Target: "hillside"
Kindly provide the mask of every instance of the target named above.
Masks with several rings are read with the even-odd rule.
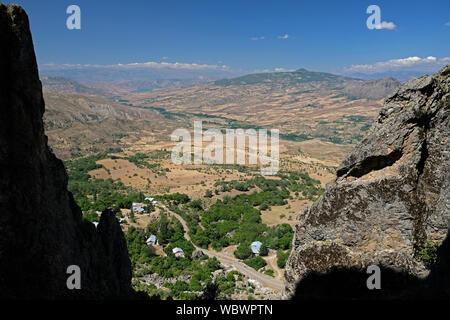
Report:
[[[343,77],[327,73],[313,72],[301,69],[295,72],[285,72],[254,74],[227,80],[222,80],[207,84],[196,85],[184,88],[151,92],[128,93],[121,98],[134,105],[161,110],[176,115],[201,117],[209,126],[226,126],[234,128],[278,128],[282,139],[296,142],[315,141],[337,145],[352,145],[361,140],[382,106],[382,98],[395,88],[398,83],[394,79],[365,81]]]
[[[399,86],[400,86],[400,82],[395,79],[391,77],[386,77],[379,79],[375,79],[364,81],[352,81],[348,83],[344,86],[343,91],[347,94],[357,97],[362,97],[374,100],[387,97],[391,93]]]
[[[57,154],[66,158],[84,152],[93,153],[123,146],[120,140],[126,136],[133,136],[135,140],[159,132],[155,140],[165,139],[177,127],[191,127],[193,119],[204,120],[204,127],[259,128],[280,128],[281,139],[300,144],[303,150],[314,157],[321,157],[315,146],[331,142],[341,153],[348,150],[347,146],[357,143],[368,130],[381,105],[379,98],[385,96],[399,84],[393,78],[363,81],[330,74],[300,69],[294,72],[282,72],[254,74],[228,80],[221,80],[206,84],[194,85],[183,88],[152,91],[154,86],[181,86],[189,84],[188,80],[130,81],[118,83],[80,83],[71,79],[46,77],[42,78],[45,99],[48,106],[45,116],[45,122],[51,144]],[[168,125],[156,129],[155,124],[162,121]]]
[[[330,85],[353,79],[335,75],[334,74],[319,72],[312,72],[305,69],[299,69],[293,72],[270,72],[247,75],[231,79],[226,79],[215,81],[214,84],[219,86],[242,85],[249,85],[265,83],[272,83],[277,85],[281,84],[284,85],[292,85],[311,82],[325,82]]]
[[[282,85],[287,87],[297,85],[303,83],[309,83],[314,82],[323,84],[330,89],[337,89],[341,90],[350,97],[363,99],[362,98],[373,100],[383,99],[401,84],[400,82],[391,77],[386,77],[377,79],[365,80],[367,81],[321,72],[314,72],[303,69],[299,69],[293,72],[278,72],[251,74],[231,79],[226,79],[215,81],[214,84],[220,86],[235,86],[240,85],[244,86],[249,85],[263,84]]]
[[[64,158],[76,157],[76,156],[101,152],[112,149],[124,148],[130,145],[142,136],[152,137],[158,141],[166,139],[172,130],[181,125],[169,119],[165,119],[158,111],[139,108],[134,108],[101,96],[80,94],[45,91],[44,98],[47,107],[44,116],[45,129],[48,136],[50,145],[57,155]],[[161,122],[165,123],[164,129],[160,127]]]
[[[71,93],[76,94],[99,95],[106,96],[112,98],[122,92],[149,92],[160,89],[167,89],[185,87],[210,81],[206,78],[196,79],[163,79],[147,80],[143,79],[137,80],[118,80],[111,82],[83,82],[72,80],[74,79],[59,76],[51,77],[43,76],[41,80],[43,86],[43,90],[58,93]]]
[[[44,92],[45,91],[60,93],[72,93],[85,94],[89,95],[98,93],[98,91],[92,89],[76,81],[67,78],[59,77],[42,77],[41,80]]]

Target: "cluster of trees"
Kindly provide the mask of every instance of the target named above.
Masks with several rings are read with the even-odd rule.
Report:
[[[169,296],[177,299],[188,300],[192,300],[196,299],[200,296],[203,296],[208,287],[214,287],[214,295],[215,297],[227,295],[234,293],[236,288],[236,281],[242,281],[242,275],[236,271],[231,271],[226,275],[217,277],[213,284],[211,276],[212,268],[207,265],[211,263],[208,262],[200,266],[202,273],[198,271],[194,273],[189,282],[180,280],[173,283],[167,282],[163,285],[170,290]],[[202,260],[207,260],[206,258]]]
[[[197,295],[190,291],[194,291],[191,288],[190,284],[185,281],[184,281],[179,280],[174,283],[171,283],[167,282],[164,286],[169,289],[170,289],[170,293],[169,295],[178,299],[185,300],[193,300],[197,298]]]
[[[262,268],[267,265],[266,261],[261,257],[259,256],[257,256],[246,260],[244,260],[244,263],[253,268],[256,270],[258,270]]]
[[[290,250],[286,252],[282,252],[284,251],[280,249],[278,250],[277,251],[277,264],[279,268],[285,268],[287,260],[288,259],[290,254]]]
[[[176,247],[183,249],[185,256],[190,257],[195,248],[192,244],[184,238],[184,230],[182,224],[175,218],[169,218],[166,213],[161,213],[159,220],[152,223],[149,223],[146,229],[146,234],[148,235],[155,234],[159,244],[165,246],[164,250],[168,256],[173,256],[172,249]]]
[[[216,182],[216,193],[233,190],[246,191],[258,188],[260,192],[255,191],[251,194],[241,194],[234,197],[225,196],[222,200],[217,200],[206,212],[201,199],[191,201],[188,195],[178,193],[155,196],[155,199],[168,203],[171,209],[181,214],[188,224],[192,241],[201,247],[206,248],[210,245],[219,250],[230,245],[238,245],[234,255],[256,270],[263,268],[267,263],[260,257],[268,254],[268,248],[277,250],[278,266],[284,269],[291,247],[293,229],[286,223],[272,228],[262,223],[260,210],[265,210],[273,206],[285,205],[291,196],[291,192],[302,192],[304,196],[315,197],[322,192],[318,182],[304,173],[294,172],[281,172],[279,181],[258,176],[245,181]],[[160,219],[149,224],[145,230],[130,227],[126,235],[127,246],[133,267],[140,272],[156,273],[166,278],[176,277],[181,274],[190,274],[192,279],[188,282],[178,282],[169,285],[171,291],[170,296],[182,299],[191,299],[212,282],[212,272],[221,268],[219,261],[205,256],[195,261],[191,257],[195,247],[184,238],[184,229],[179,221],[162,213]],[[107,207],[120,212],[119,208],[129,208],[132,202],[145,202],[143,194],[112,180],[90,179],[89,171],[103,167],[96,161],[108,157],[105,153],[66,162],[69,179],[69,189],[84,212],[84,217],[91,221],[98,221],[98,215],[92,211],[104,211]],[[214,285],[218,291],[227,294],[234,292],[236,279],[234,274],[217,278]],[[159,243],[163,246],[166,257],[157,256],[153,247],[147,246],[146,240],[151,234],[155,234]],[[259,256],[254,257],[250,248],[252,241],[259,241],[263,243]],[[127,160],[143,166],[148,156],[141,154],[136,154]],[[183,249],[186,258],[176,258],[172,252],[176,246]],[[207,191],[204,197],[211,198],[213,193]]]
[[[96,161],[101,160],[107,157],[107,153],[100,153],[98,154],[89,156],[82,158],[67,161],[64,163],[69,174],[69,178],[78,181],[84,181],[89,180],[90,177],[88,173],[89,171],[101,168],[104,166],[96,163]]]
[[[262,176],[257,176],[247,180],[219,181],[215,183],[215,193],[220,195],[220,192],[228,192],[234,189],[240,191],[245,192],[257,187],[267,194],[261,195],[260,198],[268,198],[273,200],[266,202],[261,202],[262,210],[266,210],[271,205],[282,205],[286,203],[281,200],[289,197],[290,192],[301,192],[304,197],[312,200],[316,197],[322,194],[324,190],[320,186],[320,181],[313,179],[306,173],[293,171],[294,172],[283,172],[277,173],[281,180],[269,179]]]
[[[290,194],[288,190],[275,188],[280,185],[279,179],[272,182],[264,178],[256,178],[252,180],[258,182],[258,186],[268,191],[256,192],[249,195],[243,194],[232,197],[226,196],[221,200],[217,200],[208,210],[204,211],[201,199],[191,201],[187,195],[177,193],[158,196],[158,198],[170,204],[172,210],[181,215],[187,223],[192,241],[197,245],[203,248],[208,248],[210,244],[214,249],[218,250],[231,245],[238,245],[235,256],[243,261],[252,257],[252,252],[250,248],[251,243],[260,240],[263,244],[260,251],[261,256],[267,255],[269,249],[285,251],[291,249],[291,244],[294,232],[289,224],[283,224],[273,227],[269,227],[262,223],[260,209],[261,203],[268,203],[272,205],[284,204]],[[282,255],[281,261],[288,254]],[[161,240],[164,244],[164,239],[159,236]],[[164,217],[162,221],[164,225]]]
[[[239,259],[244,260],[252,256],[252,251],[250,247],[247,243],[241,243],[234,252],[235,257]]]
[[[146,287],[136,283],[136,288],[141,291],[144,291],[159,298],[170,298],[190,300],[203,296],[209,287],[214,287],[214,296],[227,295],[234,293],[236,286],[236,281],[242,280],[242,275],[235,271],[233,271],[224,276],[217,276],[213,282],[213,272],[222,269],[219,261],[215,258],[210,258],[205,255],[197,259],[192,259],[192,252],[194,248],[192,244],[183,238],[182,227],[176,219],[169,219],[164,213],[160,220],[150,223],[145,230],[130,227],[126,235],[127,244],[134,271],[137,276],[154,273],[168,279],[177,277],[183,275],[190,275],[190,281],[184,281],[178,280],[173,283],[168,282],[163,285],[170,290],[168,294],[153,286]],[[158,241],[165,244],[166,257],[156,256],[153,248],[146,245],[145,241],[150,234],[157,234]],[[175,247],[181,247],[185,253],[185,258],[176,258],[173,254],[171,249]]]
[[[189,196],[185,194],[183,194],[176,192],[178,193],[159,195],[155,196],[155,199],[168,202],[172,205],[186,204],[187,203],[191,200]]]
[[[269,248],[282,252],[286,250],[290,250],[293,236],[293,231],[290,225],[286,224],[282,224],[275,227],[269,228],[265,231],[263,236],[258,237],[258,240],[262,242],[259,253],[260,256],[267,256]],[[243,260],[247,259],[253,255],[250,245],[252,244],[246,241],[239,244],[239,245],[235,251],[234,254],[237,258]],[[289,256],[289,253],[286,255]]]
[[[269,203],[278,203],[276,200],[283,201],[282,197],[277,198],[270,192],[266,192],[254,193],[250,195],[242,194],[232,198],[228,197],[224,197],[223,201],[219,200],[206,211],[190,215],[188,222],[192,241],[201,247],[206,248],[211,244],[215,249],[219,250],[230,245],[240,244],[237,256],[243,258],[249,251],[244,247],[249,247],[250,243],[254,241],[260,241],[264,243],[265,247],[269,247],[273,249],[288,249],[291,244],[293,233],[292,228],[287,224],[283,224],[276,227],[269,227],[262,223],[260,211],[254,207],[260,205],[263,200]]]
[[[225,276],[216,277],[215,284],[217,286],[218,290],[219,293],[227,295],[230,294],[234,293],[234,292],[236,288],[236,281],[242,281],[242,275],[237,271],[231,271]]]
[[[218,200],[205,211],[201,199],[190,201],[188,196],[179,194],[171,194],[158,197],[169,202],[172,210],[180,214],[187,222],[192,240],[195,244],[203,248],[207,248],[211,245],[214,249],[218,250],[231,245],[238,245],[235,256],[257,267],[262,259],[254,259],[250,246],[253,241],[261,241],[263,244],[260,251],[260,256],[268,255],[268,248],[278,251],[279,267],[284,267],[290,251],[294,232],[289,224],[282,224],[275,227],[269,227],[262,223],[260,210],[265,206],[281,205],[286,204],[292,189],[296,185],[301,184],[307,188],[317,189],[319,182],[310,178],[307,174],[294,172],[284,174],[281,180],[267,179],[263,177],[256,177],[244,182],[247,189],[257,187],[264,191],[249,194],[241,194],[234,197],[225,196],[222,200]],[[226,182],[222,181],[217,184],[223,186],[237,186],[232,182]]]
[[[124,185],[122,182],[109,179],[105,180],[101,179],[90,179],[89,171],[104,167],[96,162],[107,157],[107,153],[101,153],[99,154],[90,156],[65,162],[69,178],[68,188],[72,193],[76,202],[80,207],[82,211],[94,210],[99,211],[103,211],[108,208],[115,210],[122,208],[130,208],[132,202],[143,201],[145,197],[142,193]]]
[[[177,280],[175,283],[166,282],[163,286],[171,290],[168,294],[162,292],[154,287],[146,288],[141,288],[136,284],[136,288],[147,291],[150,294],[179,299],[190,300],[195,299],[204,294],[209,286],[214,286],[215,290],[215,295],[219,294],[222,290],[231,294],[234,289],[228,289],[232,286],[225,284],[222,278],[217,284],[218,278],[216,279],[216,283],[213,283],[212,273],[217,270],[221,269],[221,265],[217,259],[204,256],[197,260],[193,260],[188,258],[176,259],[172,257],[156,257],[152,258],[150,264],[138,273],[143,274],[156,273],[168,279],[182,275],[190,275],[190,281]],[[231,281],[227,275],[227,282]]]
[[[153,247],[147,246],[146,243],[147,236],[144,231],[145,230],[135,228],[131,225],[125,236],[127,244],[128,251],[133,268],[140,264],[151,263],[152,259],[155,255],[155,251]]]
[[[99,217],[96,212],[92,211],[88,211],[88,212],[83,213],[83,218],[91,222],[99,222]]]
[[[149,269],[152,273],[156,273],[167,278],[178,275],[192,267],[192,254],[195,249],[191,242],[187,241],[184,237],[184,231],[180,222],[175,218],[169,218],[166,214],[162,213],[159,220],[149,223],[146,230],[136,229],[131,226],[126,235],[127,239],[134,240],[131,245],[138,243],[141,250],[129,250],[130,256],[134,257],[136,261],[143,263],[148,263],[151,265]],[[141,251],[145,251],[142,247],[148,247],[145,242],[151,234],[155,234],[159,245],[162,245],[167,256],[163,258],[159,256],[152,256],[150,260],[139,259]],[[183,250],[185,258],[176,258],[171,250],[177,246]],[[216,259],[206,265],[215,270],[221,266]],[[135,234],[139,234],[139,239],[137,239]]]
[[[320,196],[324,191],[324,189],[320,187],[320,181],[311,178],[307,173],[299,172],[290,172],[288,173],[280,173],[279,176],[284,180],[289,182],[289,189],[297,194],[300,193],[306,198],[310,200],[314,200]]]
[[[169,168],[161,169],[161,164],[157,162],[150,163],[149,161],[159,160],[167,158],[170,152],[163,150],[158,150],[148,154],[140,153],[136,153],[130,156],[126,157],[111,156],[112,159],[123,159],[135,164],[138,168],[147,168],[152,170],[152,172],[159,174],[164,174],[164,171],[169,171]]]
[[[258,187],[263,191],[274,191],[278,189],[278,187],[287,187],[288,183],[282,180],[268,179],[262,176],[256,176],[252,178],[245,180],[220,181],[215,183],[215,187],[219,187],[220,192],[230,191],[234,189],[240,191],[248,191],[253,188]]]
[[[146,167],[146,168],[150,169],[155,172],[155,169],[159,169],[160,165],[159,163],[149,163],[148,161],[150,157],[148,155],[141,153],[137,153],[123,159],[130,161],[128,162],[134,163],[137,167],[142,168]]]

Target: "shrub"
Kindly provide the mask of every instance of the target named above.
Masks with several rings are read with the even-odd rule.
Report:
[[[269,252],[267,245],[264,243],[263,243],[260,248],[260,250],[259,255],[262,256],[267,256]]]
[[[244,260],[248,258],[252,255],[252,252],[250,246],[247,244],[240,244],[237,248],[234,253],[235,257],[239,259]]]
[[[274,271],[271,269],[267,269],[269,270],[265,270],[264,273],[272,277],[274,277]]]
[[[94,212],[90,212],[92,211],[88,212],[87,212],[83,214],[83,218],[91,222],[99,222],[99,218],[97,214]]]
[[[253,268],[256,270],[258,270],[262,268],[267,265],[266,261],[262,258],[259,256],[252,258],[244,261],[244,263]]]
[[[205,195],[204,197],[209,198],[211,198],[213,195],[211,191],[212,190],[207,189],[209,190],[206,190]]]
[[[285,253],[281,250],[281,249],[277,251],[277,264],[279,268],[285,268],[287,260],[290,254],[290,252],[289,251]]]
[[[429,267],[435,263],[437,258],[437,251],[440,245],[436,242],[431,240],[426,240],[424,246],[417,254],[420,259]]]

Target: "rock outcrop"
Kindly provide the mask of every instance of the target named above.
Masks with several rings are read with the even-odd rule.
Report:
[[[294,249],[287,263],[285,278],[286,287],[285,296],[307,298],[312,296],[319,298],[313,294],[309,296],[304,288],[325,285],[329,289],[334,285],[342,287],[335,292],[346,291],[347,298],[362,298],[361,291],[371,297],[365,283],[367,278],[366,269],[369,265],[378,265],[391,283],[400,279],[397,287],[386,293],[387,280],[383,282],[386,290],[381,290],[384,298],[421,297],[427,297],[427,293],[450,296],[448,257],[448,243],[439,250],[438,260],[431,270],[417,254],[429,240],[441,244],[447,235],[450,211],[450,64],[434,75],[411,80],[400,87],[387,98],[377,120],[368,134],[345,159],[337,171],[337,179],[328,185],[325,192],[314,204],[300,212],[295,230]],[[352,277],[358,281],[359,289],[351,293]],[[420,294],[414,288],[422,287]]]
[[[123,298],[131,296],[131,268],[124,236],[113,213],[108,211],[103,213],[97,229],[92,223],[83,220],[81,212],[67,188],[67,175],[62,162],[56,158],[49,148],[43,127],[44,102],[27,15],[18,5],[5,6],[0,4],[0,210],[0,298],[81,299]],[[66,283],[68,277],[67,268],[72,265],[80,266],[81,273],[81,290],[68,290]]]

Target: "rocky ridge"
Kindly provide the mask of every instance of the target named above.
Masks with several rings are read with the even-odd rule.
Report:
[[[17,299],[78,299],[131,298],[134,294],[131,288],[131,268],[124,236],[114,214],[109,211],[103,213],[97,228],[91,223],[82,219],[81,212],[67,188],[68,179],[63,163],[57,159],[48,147],[42,119],[45,108],[28,19],[23,9],[16,5],[0,5],[0,191],[0,298]],[[68,290],[66,283],[68,277],[67,268],[72,265],[80,266],[81,273],[81,290]]]
[[[328,274],[333,274],[333,279],[338,279],[340,274],[365,275],[360,285],[364,287],[363,295],[369,291],[365,287],[366,269],[369,265],[377,265],[391,274],[398,272],[408,284],[420,282],[435,293],[450,295],[448,260],[448,245],[441,247],[435,268],[429,268],[417,253],[431,240],[441,244],[447,235],[450,211],[450,91],[450,64],[436,74],[411,80],[400,87],[387,98],[378,118],[367,135],[344,160],[338,170],[336,180],[328,185],[323,195],[313,204],[299,213],[295,229],[294,250],[287,263],[285,278],[285,297],[294,297],[300,288],[303,298],[309,297],[301,288],[309,283],[308,277],[318,279]],[[407,284],[402,288],[395,288],[389,293],[384,292],[385,297],[404,297],[414,295]],[[433,282],[436,286],[431,285],[431,279],[447,279]],[[352,297],[348,286],[349,297],[357,298],[357,290]]]

